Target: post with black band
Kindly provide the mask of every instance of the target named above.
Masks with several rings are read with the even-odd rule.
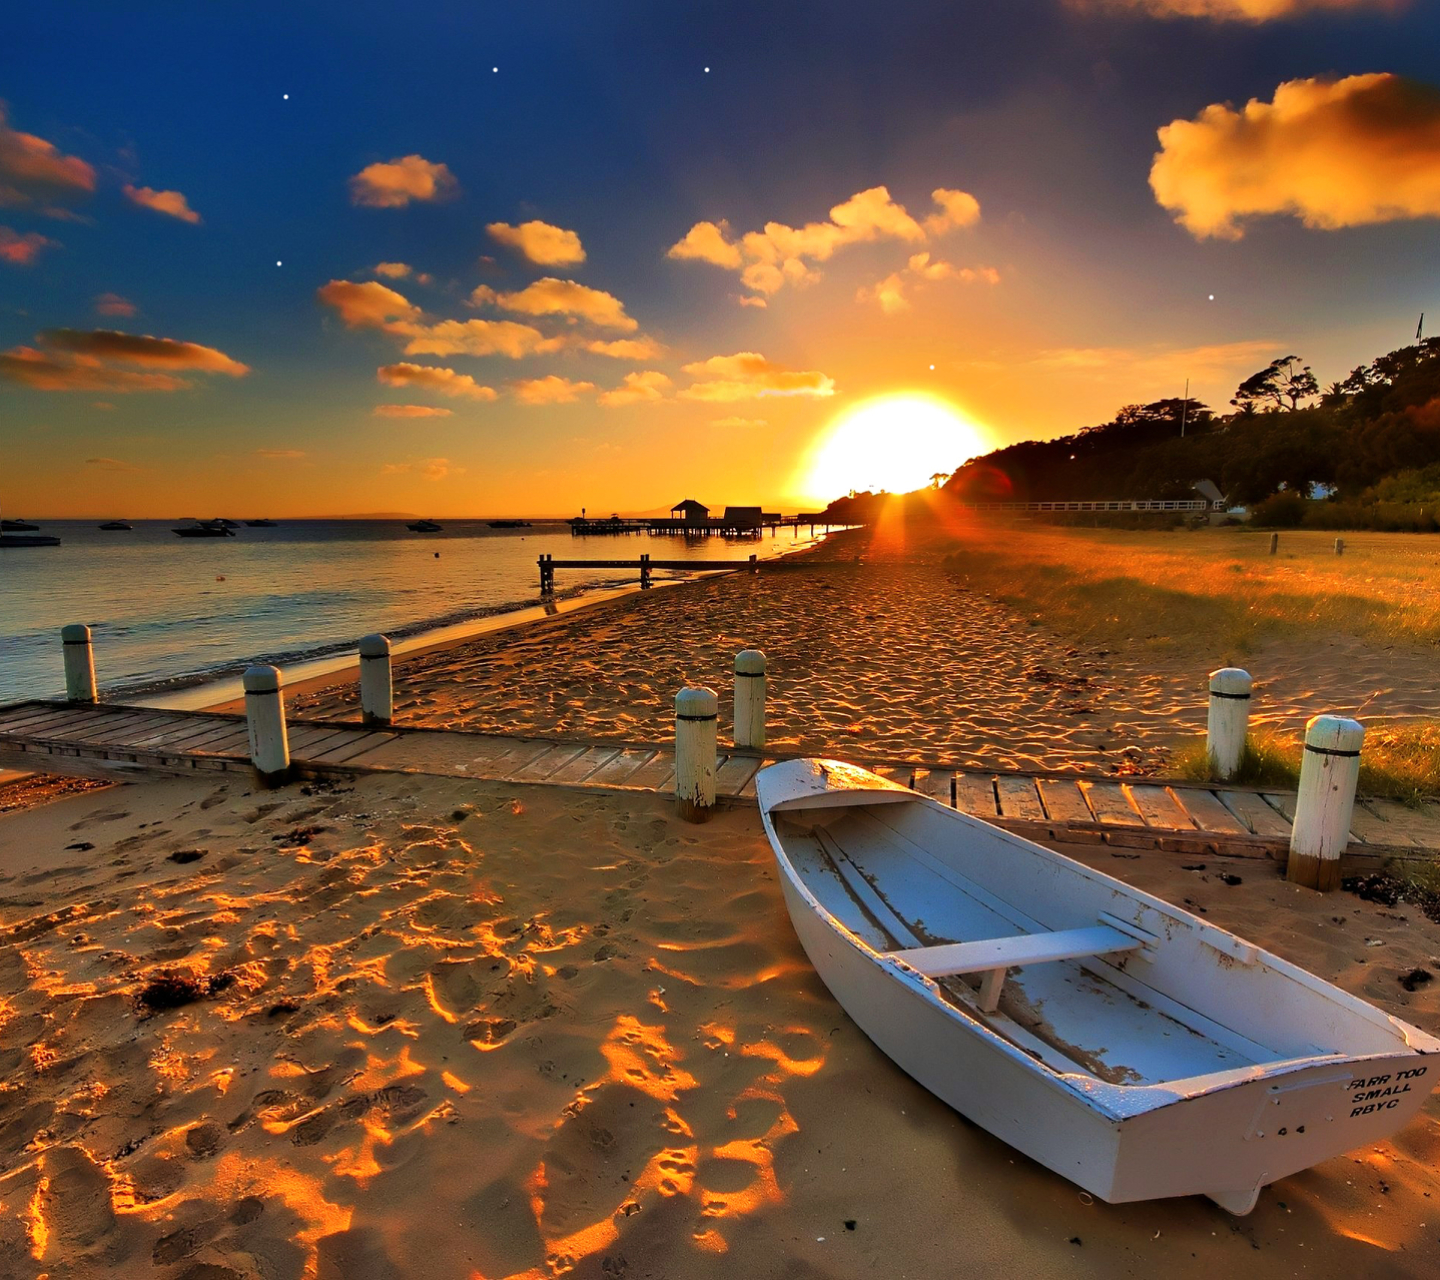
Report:
[[[1339,887],[1341,858],[1349,840],[1365,728],[1353,719],[1325,714],[1308,721],[1286,875],[1288,881],[1326,893]]]
[[[257,783],[267,789],[282,785],[290,779],[291,767],[280,671],[272,665],[254,665],[245,671],[243,677],[250,754]]]
[[[742,749],[761,750],[765,743],[766,660],[764,653],[755,649],[746,649],[737,653],[734,663],[734,723],[733,730],[734,746]]]
[[[358,645],[360,664],[360,689],[363,724],[375,726],[387,726],[391,724],[393,713],[393,691],[390,641],[383,634],[372,634],[361,638]]]
[[[67,700],[73,703],[96,703],[98,699],[96,684],[90,628],[83,624],[70,624],[62,627],[62,641]]]
[[[705,687],[680,689],[675,698],[675,790],[678,814],[685,821],[699,823],[709,819],[713,811],[716,795],[718,698],[713,691]]]
[[[1210,673],[1207,730],[1207,752],[1212,776],[1218,780],[1230,780],[1238,772],[1243,758],[1248,732],[1248,719],[1253,682],[1249,673],[1240,668],[1222,668]]]

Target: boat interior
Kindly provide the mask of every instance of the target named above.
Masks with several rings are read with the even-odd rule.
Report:
[[[835,921],[876,951],[889,954],[937,983],[937,997],[1061,1073],[1081,1073],[1115,1085],[1160,1085],[1246,1069],[1404,1050],[1403,1032],[1375,1009],[1219,930],[1066,857],[954,811],[896,793],[870,794],[839,805],[837,796],[783,802],[770,814],[781,844],[798,877]]]

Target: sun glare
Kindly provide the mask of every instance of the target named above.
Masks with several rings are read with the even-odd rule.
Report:
[[[929,484],[934,474],[948,472],[989,448],[984,430],[947,402],[919,394],[894,394],[866,401],[839,415],[817,440],[802,465],[798,489],[813,498],[829,500],[853,490],[911,491]]]

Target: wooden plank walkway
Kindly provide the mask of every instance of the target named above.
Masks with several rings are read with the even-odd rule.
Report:
[[[874,759],[860,763],[949,805],[1034,838],[1197,853],[1283,857],[1289,837],[1295,795],[1253,788],[1174,781],[949,768],[934,762]],[[374,730],[350,721],[291,720],[289,730],[292,758],[299,772],[312,775],[394,772],[617,790],[667,791],[674,785],[671,745],[528,738],[402,726]],[[250,771],[245,717],[235,714],[31,701],[0,707],[0,768],[112,778],[154,772],[190,775],[204,771]],[[1379,865],[1398,856],[1428,858],[1440,853],[1440,803],[1411,808],[1388,800],[1357,801],[1347,859],[1355,866]],[[777,757],[720,751],[716,791],[731,802],[753,798],[755,773]]]

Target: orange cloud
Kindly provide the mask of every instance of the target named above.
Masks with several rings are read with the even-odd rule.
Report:
[[[901,205],[894,201],[885,185],[860,192],[830,209],[828,221],[808,223],[798,228],[777,222],[766,223],[762,231],[747,232],[737,241],[731,240],[727,222],[698,222],[667,253],[672,258],[704,261],[729,269],[740,269],[742,282],[757,295],[774,294],[786,284],[805,285],[821,278],[811,263],[828,261],[839,249],[850,245],[888,239],[923,244],[928,236],[971,224],[979,218],[979,202],[963,191],[939,188],[931,194],[940,211],[921,224]]]
[[[683,399],[710,402],[723,402],[772,397],[807,397],[824,398],[834,395],[834,379],[818,371],[793,371],[769,361],[759,353],[744,352],[729,356],[718,356],[683,366],[685,372],[700,380],[678,394]]]
[[[576,402],[582,395],[595,391],[595,384],[588,382],[576,382],[554,375],[548,375],[544,377],[513,382],[511,388],[517,401],[529,405],[562,404]]]
[[[319,300],[337,311],[342,322],[350,328],[385,328],[395,321],[406,321],[418,319],[422,312],[398,292],[374,281],[360,282],[333,280],[316,291]]]
[[[35,232],[21,234],[6,226],[0,226],[0,261],[17,266],[26,266],[33,265],[42,250],[59,246],[58,242]]]
[[[382,468],[382,474],[399,474],[412,473],[417,474],[430,481],[440,481],[450,474],[464,474],[464,467],[453,467],[448,458],[432,458],[421,461],[396,464],[385,464]]]
[[[514,249],[531,262],[543,266],[572,266],[585,262],[586,255],[577,233],[537,220],[533,220],[517,225],[498,223],[488,224],[486,230],[494,240]]]
[[[768,425],[767,420],[755,418],[747,418],[739,416],[728,416],[723,418],[714,420],[711,425],[721,428],[739,428],[764,427]]]
[[[597,399],[602,406],[615,407],[637,403],[658,401],[665,398],[665,391],[673,385],[671,379],[662,372],[654,371],[636,371],[625,375],[620,386],[602,393]]]
[[[480,285],[471,293],[471,301],[477,305],[490,304],[512,312],[537,316],[556,314],[581,317],[598,326],[632,332],[638,329],[638,322],[626,314],[622,302],[612,294],[567,280],[546,277],[534,282],[518,292],[498,293],[487,285]]]
[[[20,346],[0,353],[0,379],[40,391],[99,391],[121,393],[154,391],[167,392],[182,390],[193,385],[183,379],[166,374],[136,372],[109,367],[92,358],[82,358]]]
[[[195,225],[199,224],[202,220],[199,214],[189,207],[186,197],[178,191],[158,190],[148,187],[137,187],[127,184],[121,190],[132,203]]]
[[[377,378],[383,385],[431,390],[452,398],[461,397],[483,401],[495,401],[498,394],[493,388],[479,384],[470,375],[462,374],[448,368],[402,362],[377,368]]]
[[[133,316],[137,310],[136,304],[118,294],[107,292],[96,296],[93,301],[94,310],[97,314],[109,316]]]
[[[981,282],[992,285],[1000,283],[1000,273],[993,267],[959,268],[943,260],[933,259],[928,250],[910,256],[907,265],[908,272],[919,281],[957,280],[966,283]],[[872,286],[860,288],[857,293],[857,300],[876,302],[885,314],[892,314],[909,308],[910,304],[906,295],[907,279],[899,272],[893,272]]]
[[[255,451],[256,456],[268,459],[299,459],[308,456],[304,450],[285,449],[270,449],[262,448]]]
[[[0,207],[8,206],[17,207],[91,194],[95,188],[95,169],[77,157],[64,155],[51,143],[39,137],[12,129],[8,124],[4,106],[0,103]]]
[[[119,459],[108,457],[92,457],[85,459],[85,464],[95,466],[103,470],[113,472],[140,472],[142,468]]]
[[[374,273],[392,279],[400,279],[411,275],[412,269],[409,265],[403,262],[380,262],[373,269]]]
[[[1176,120],[1158,131],[1161,148],[1154,158],[1149,180],[1157,200],[1196,238],[1240,239],[1243,218],[1290,213],[1311,228],[1328,230],[1412,218],[1440,216],[1440,90],[1392,74],[1377,73],[1332,80],[1318,78],[1282,82],[1269,104],[1252,98],[1240,112],[1225,104],[1211,104],[1194,121]]]
[[[664,350],[662,345],[649,336],[643,336],[633,339],[597,340],[584,343],[584,349],[589,352],[613,358],[635,360],[650,360],[661,354]]]
[[[448,417],[453,415],[453,410],[443,407],[403,404],[382,404],[374,407],[374,416],[394,418],[413,418]]]
[[[79,356],[141,367],[175,368],[240,377],[251,372],[248,366],[233,359],[216,349],[198,344],[144,335],[135,335],[109,330],[80,331],[68,329],[47,330],[39,337],[43,345]]]
[[[548,338],[531,325],[510,321],[473,319],[464,321],[447,320],[431,324],[398,323],[386,326],[388,331],[408,337],[404,354],[446,356],[461,354],[480,356],[498,354],[517,359],[533,354],[557,351],[564,346],[564,338]]]
[[[372,164],[350,179],[351,200],[356,205],[380,208],[403,208],[413,201],[427,202],[449,199],[459,192],[458,182],[445,164],[431,162],[418,155],[411,155]]]
[[[405,340],[404,354],[446,356],[461,354],[481,356],[500,354],[513,358],[558,350],[565,345],[564,338],[548,338],[531,325],[510,321],[482,320],[423,322],[421,311],[400,293],[375,281],[358,282],[333,280],[316,291],[318,299],[335,310],[346,327],[378,329]]]
[[[1065,0],[1067,7],[1085,13],[1122,14],[1137,13],[1156,18],[1204,18],[1216,21],[1241,21],[1255,24],[1298,16],[1308,12],[1364,9],[1390,11],[1402,8],[1406,0]]]

